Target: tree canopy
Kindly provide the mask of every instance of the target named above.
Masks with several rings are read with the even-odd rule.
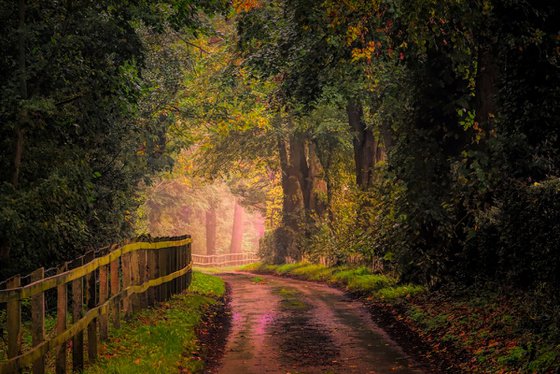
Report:
[[[253,250],[266,225],[259,252],[267,261],[279,263],[304,259],[333,264],[360,263],[397,274],[400,279],[436,287],[446,282],[466,286],[480,282],[496,282],[552,295],[560,288],[559,220],[560,132],[559,9],[548,1],[490,0],[439,2],[420,0],[335,1],[285,0],[236,0],[230,5],[222,1],[32,2],[21,0],[17,6],[5,1],[0,6],[1,83],[0,236],[3,275],[70,257],[90,246],[99,246],[137,233],[180,233],[186,228],[198,232],[201,252],[226,252],[241,208],[254,224],[244,250]]]

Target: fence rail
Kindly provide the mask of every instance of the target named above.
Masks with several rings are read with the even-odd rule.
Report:
[[[207,267],[234,266],[243,265],[255,262],[259,260],[258,254],[254,253],[238,253],[236,254],[206,255],[192,254],[193,262],[194,266],[198,266],[202,267],[209,266]]]
[[[154,238],[144,237],[120,246],[114,246],[101,252],[102,256],[95,258],[97,252],[91,251],[83,256],[58,268],[57,274],[46,278],[43,267],[30,274],[32,282],[22,287],[20,275],[10,278],[6,283],[6,289],[0,291],[0,305],[5,304],[6,315],[7,339],[4,355],[8,359],[0,361],[0,373],[16,373],[31,366],[34,373],[45,373],[45,360],[47,353],[56,349],[56,373],[66,373],[68,366],[68,343],[72,340],[72,371],[81,372],[84,366],[84,332],[87,336],[87,354],[89,363],[96,360],[99,340],[107,340],[110,318],[114,327],[119,327],[121,316],[128,317],[133,313],[157,302],[169,299],[171,295],[182,291],[189,286],[192,275],[191,238],[186,235],[172,238]],[[54,335],[47,338],[45,331],[45,293],[56,291],[56,323]],[[24,325],[22,318],[22,306],[31,298],[31,347],[25,350],[22,343]],[[68,316],[71,316],[71,323],[68,327]]]

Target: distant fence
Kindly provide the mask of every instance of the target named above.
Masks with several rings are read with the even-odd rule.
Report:
[[[208,267],[233,266],[243,265],[259,261],[259,256],[255,253],[239,253],[235,254],[209,255],[204,255],[192,254],[192,257],[194,266]]]
[[[50,357],[50,364],[55,367],[56,373],[66,373],[69,367],[67,357],[71,347],[72,357],[72,371],[79,372],[84,368],[84,348],[87,347],[88,362],[94,362],[98,353],[98,341],[108,339],[109,321],[117,329],[120,325],[121,316],[126,317],[157,302],[168,300],[171,296],[188,288],[192,279],[191,238],[187,235],[170,238],[140,238],[122,245],[89,252],[83,256],[56,269],[56,275],[45,277],[45,271],[42,267],[25,277],[15,276],[4,282],[5,289],[0,290],[0,312],[5,313],[7,338],[0,342],[0,373],[17,373],[32,366],[33,373],[44,373],[49,352],[56,349],[56,357]],[[56,305],[56,320],[45,326],[47,300],[50,305]],[[29,284],[22,285],[22,280],[30,278]],[[84,332],[87,339],[84,345]]]

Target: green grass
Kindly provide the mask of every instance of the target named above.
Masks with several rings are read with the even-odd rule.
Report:
[[[370,270],[366,267],[351,268],[347,267],[328,267],[316,264],[302,263],[275,265],[257,263],[241,267],[240,270],[258,273],[263,273],[292,276],[307,280],[326,282],[346,287],[349,291],[371,296],[378,299],[387,300],[396,300],[424,292],[425,288],[419,285],[407,284],[398,285],[396,279],[389,276],[380,274],[372,274]]]
[[[278,274],[289,274],[296,270],[296,269],[307,266],[305,265],[307,264],[299,263],[296,263],[292,264],[287,264],[279,265],[274,268],[274,271]]]
[[[194,271],[192,284],[187,293],[175,296],[170,300],[152,309],[148,309],[137,314],[129,321],[123,324],[121,328],[112,332],[109,342],[101,347],[100,359],[96,365],[87,368],[86,373],[177,373],[180,369],[186,372],[200,372],[204,369],[202,361],[193,358],[193,353],[200,350],[196,337],[195,330],[208,307],[217,303],[219,298],[225,294],[225,286],[222,279]]]
[[[396,299],[411,296],[422,293],[426,291],[425,287],[420,285],[408,284],[403,285],[399,285],[387,287],[381,289],[376,292],[376,296],[382,299]]]
[[[393,286],[396,282],[384,275],[374,274],[369,274],[367,275],[359,275],[349,279],[347,285],[347,289],[352,292],[369,293]]]
[[[246,265],[224,266],[220,267],[200,266],[194,266],[193,269],[202,273],[211,274],[218,274],[223,273],[232,272],[240,270],[240,268],[246,266],[253,265],[255,264],[248,264],[250,265]]]
[[[334,273],[331,279],[332,283],[338,283],[347,284],[349,281],[357,276],[371,274],[371,272],[365,267],[361,267],[357,268],[341,268]]]
[[[306,264],[308,265],[301,266],[294,269],[291,274],[298,276],[304,276],[306,279],[316,281],[326,281],[330,279],[333,273],[333,269],[325,267],[321,265],[311,264]]]
[[[225,293],[225,283],[221,278],[198,272],[194,270],[192,282],[189,288],[189,293],[194,293],[200,295],[213,297],[218,298],[222,297]]]

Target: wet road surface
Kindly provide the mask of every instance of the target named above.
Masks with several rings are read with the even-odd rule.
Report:
[[[320,284],[278,277],[238,273],[220,275],[230,285],[232,322],[223,357],[213,372],[226,374],[299,373],[422,373],[421,369],[379,328],[373,323],[366,309],[360,302],[352,300],[339,290]]]

